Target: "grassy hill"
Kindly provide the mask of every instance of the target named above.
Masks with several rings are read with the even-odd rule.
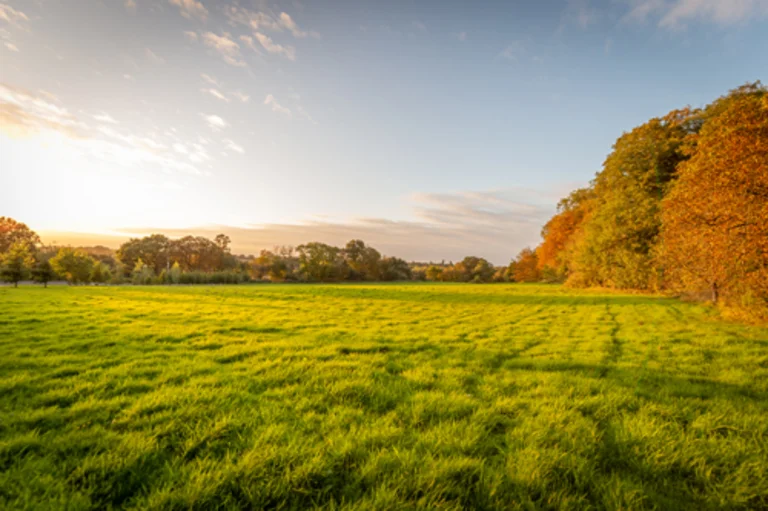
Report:
[[[286,285],[222,287],[0,288],[0,509],[308,509],[768,509],[768,330],[720,321],[712,309],[655,297],[571,290],[543,285],[380,284],[376,285]]]

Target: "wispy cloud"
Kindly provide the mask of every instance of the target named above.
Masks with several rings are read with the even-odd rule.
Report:
[[[268,94],[264,101],[264,105],[270,106],[273,112],[277,112],[291,117],[291,110],[279,104],[272,94]]]
[[[169,0],[170,4],[178,7],[182,15],[187,18],[196,18],[202,21],[206,21],[208,14],[208,10],[200,1],[194,0]]]
[[[561,30],[567,26],[574,24],[582,29],[586,29],[590,26],[596,24],[600,18],[600,14],[599,10],[591,5],[590,0],[566,0],[566,9],[561,22]]]
[[[292,35],[297,38],[303,38],[309,36],[315,37],[319,37],[319,34],[315,32],[308,32],[300,29],[296,23],[291,17],[291,16],[284,12],[281,12],[279,16],[278,22],[280,26],[291,32]]]
[[[165,60],[161,57],[148,48],[145,48],[145,55],[148,60],[154,64],[159,65],[165,64]]]
[[[15,26],[20,26],[18,25],[22,22],[30,21],[28,17],[25,13],[15,9],[9,5],[0,2],[0,21],[2,21]]]
[[[229,33],[225,33],[221,36],[211,32],[206,32],[201,35],[203,43],[214,50],[229,64],[238,67],[245,67],[246,63],[242,60],[240,52],[240,47],[231,37]]]
[[[276,43],[268,36],[262,33],[257,32],[253,33],[256,39],[268,53],[281,55],[292,61],[296,60],[295,48],[291,46],[284,46]]]
[[[232,96],[240,101],[244,103],[248,103],[250,100],[250,96],[240,91],[236,91],[231,93],[231,97]]]
[[[113,118],[113,117],[106,113],[102,113],[97,115],[92,116],[93,119],[99,122],[110,124],[119,124],[118,121]]]
[[[17,45],[9,41],[6,41],[4,44],[5,47],[9,50],[13,52],[19,52]]]
[[[319,38],[320,34],[314,31],[301,29],[293,18],[287,12],[274,13],[268,9],[262,9],[256,11],[237,6],[228,6],[225,10],[225,14],[232,25],[238,24],[244,25],[255,31],[267,31],[280,32],[287,31],[297,38],[301,38],[312,37]]]
[[[168,172],[180,172],[192,174],[202,173],[188,161],[180,160],[165,145],[158,143],[155,137],[144,136],[118,131],[113,125],[117,122],[107,114],[91,116],[100,123],[94,126],[76,117],[66,108],[50,97],[7,85],[0,84],[0,131],[14,137],[34,138],[39,137],[45,141],[52,140],[66,144],[86,157],[99,159],[110,163],[128,168],[152,167]]]
[[[239,145],[230,139],[224,139],[223,142],[226,148],[232,151],[242,154],[246,153],[245,152],[244,148]]]
[[[200,92],[206,93],[222,101],[229,103],[230,100],[222,93],[216,89],[212,88],[203,88]]]
[[[679,29],[684,28],[688,22],[696,20],[724,25],[742,22],[754,17],[763,17],[768,16],[768,0],[630,0],[631,11],[624,17],[625,21],[647,22],[650,18],[656,20],[659,27],[670,29]]]
[[[209,114],[200,114],[202,117],[213,131],[219,131],[229,126],[229,125],[224,119],[217,115]]]
[[[196,32],[192,31],[184,31],[184,34],[187,39],[192,42],[196,42],[198,39],[198,35]]]
[[[131,12],[135,12],[137,7],[136,1],[134,0],[125,0],[124,4],[124,8],[128,11]]]

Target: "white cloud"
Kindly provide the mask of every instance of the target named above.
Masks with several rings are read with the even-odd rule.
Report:
[[[628,21],[644,22],[651,18],[656,19],[659,27],[670,29],[677,29],[685,27],[687,22],[697,20],[725,25],[746,21],[754,17],[768,16],[768,0],[630,0],[631,8],[623,20]]]
[[[201,73],[201,78],[210,84],[218,87],[219,83],[217,79],[207,74],[203,73],[202,75]]]
[[[92,116],[93,119],[99,122],[110,124],[120,124],[115,119],[108,114],[104,113]]]
[[[15,137],[40,138],[45,142],[64,143],[74,150],[86,157],[99,159],[131,169],[142,167],[153,167],[168,172],[200,173],[194,166],[185,161],[178,160],[172,152],[152,138],[119,132],[111,126],[105,125],[92,126],[72,115],[67,109],[52,102],[45,95],[37,95],[28,91],[6,85],[0,85],[0,131]],[[105,113],[100,116],[93,116],[96,120],[108,119],[115,121]]]
[[[600,15],[598,10],[590,6],[590,0],[566,0],[567,6],[562,20],[561,29],[564,29],[565,25],[570,24],[576,24],[582,29],[586,29],[591,25],[595,24],[599,19]]]
[[[233,141],[229,139],[224,139],[223,142],[227,148],[227,149],[243,154],[245,153],[244,148],[237,144]]]
[[[220,36],[211,32],[207,32],[202,35],[203,43],[214,50],[221,55],[224,60],[229,64],[238,67],[245,67],[246,63],[241,58],[240,47],[231,37],[229,33],[225,33]]]
[[[19,26],[20,22],[24,22],[29,21],[28,16],[24,13],[20,11],[16,10],[12,7],[4,3],[0,3],[0,21],[3,21],[15,26]]]
[[[296,60],[295,48],[291,46],[284,46],[273,42],[271,38],[263,33],[255,32],[254,36],[266,51],[273,54],[281,55],[292,61]]]
[[[263,104],[266,105],[271,106],[272,111],[287,115],[287,116],[291,116],[291,112],[288,108],[284,107],[278,103],[272,94],[268,94],[265,99]]]
[[[245,43],[247,47],[256,52],[260,54],[261,54],[255,43],[253,38],[249,36],[245,35],[241,35],[239,38],[241,41]]]
[[[151,50],[149,48],[145,48],[145,54],[146,58],[152,62],[153,64],[160,65],[165,63],[165,60],[161,57],[156,54]]]
[[[4,44],[7,49],[14,52],[19,52],[19,51],[18,47],[13,43],[8,41],[4,43]]]
[[[208,11],[200,1],[194,0],[169,0],[169,4],[179,7],[182,16],[190,19],[192,18],[196,18],[202,21],[206,20],[208,15]]]
[[[198,35],[196,32],[192,31],[184,31],[184,34],[186,38],[190,41],[194,42],[198,40]]]
[[[125,9],[130,12],[135,12],[137,5],[135,0],[125,0],[124,5]]]
[[[303,38],[309,36],[315,37],[319,37],[319,34],[315,32],[310,32],[304,31],[300,29],[292,18],[286,12],[281,12],[279,16],[279,25],[284,28],[291,32],[294,37],[299,38]],[[258,27],[254,27],[255,30]]]
[[[232,96],[240,101],[244,103],[248,103],[250,100],[250,96],[240,91],[236,91],[231,93]]]
[[[275,14],[269,10],[254,11],[244,8],[236,6],[229,6],[225,9],[225,13],[231,24],[240,24],[248,27],[256,32],[263,31],[283,32],[287,30],[296,38],[312,37],[319,38],[321,35],[314,31],[309,31],[301,29],[292,17],[287,12],[282,12]]]
[[[209,94],[214,97],[218,99],[228,103],[230,100],[222,93],[216,89],[212,88],[202,88],[201,92]]]
[[[211,115],[201,114],[201,115],[206,122],[213,131],[219,131],[229,126],[227,122],[219,116],[215,115]]]
[[[188,155],[188,150],[186,146],[180,143],[175,143],[171,146],[177,153],[186,155],[187,153]]]

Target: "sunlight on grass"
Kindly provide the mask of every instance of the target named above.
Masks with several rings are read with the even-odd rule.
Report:
[[[451,509],[758,509],[768,505],[768,330],[719,321],[710,308],[647,296],[570,290],[545,285],[277,285],[226,287],[0,288],[0,508],[75,509],[210,509],[214,508]]]

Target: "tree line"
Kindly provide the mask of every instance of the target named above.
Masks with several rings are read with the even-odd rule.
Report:
[[[257,257],[231,254],[229,237],[221,233],[212,240],[198,236],[186,236],[175,240],[161,234],[131,239],[114,251],[104,247],[79,248],[44,246],[37,234],[24,224],[10,218],[0,217],[0,277],[15,284],[29,278],[44,284],[61,278],[72,284],[133,284],[137,285],[160,284],[233,284],[245,282],[322,282],[428,281],[484,283],[532,280],[530,264],[519,258],[508,266],[496,267],[483,258],[469,256],[456,263],[410,263],[398,257],[385,256],[361,240],[351,240],[342,248],[314,241],[294,247],[286,246],[261,251]]]
[[[730,309],[756,317],[768,318],[768,90],[758,82],[740,87],[700,109],[685,108],[648,121],[619,137],[599,172],[587,188],[576,190],[558,203],[557,214],[543,227],[541,244],[528,256],[536,262],[537,279],[559,281],[575,287],[601,286],[613,288],[671,292],[693,298],[706,299]]]

